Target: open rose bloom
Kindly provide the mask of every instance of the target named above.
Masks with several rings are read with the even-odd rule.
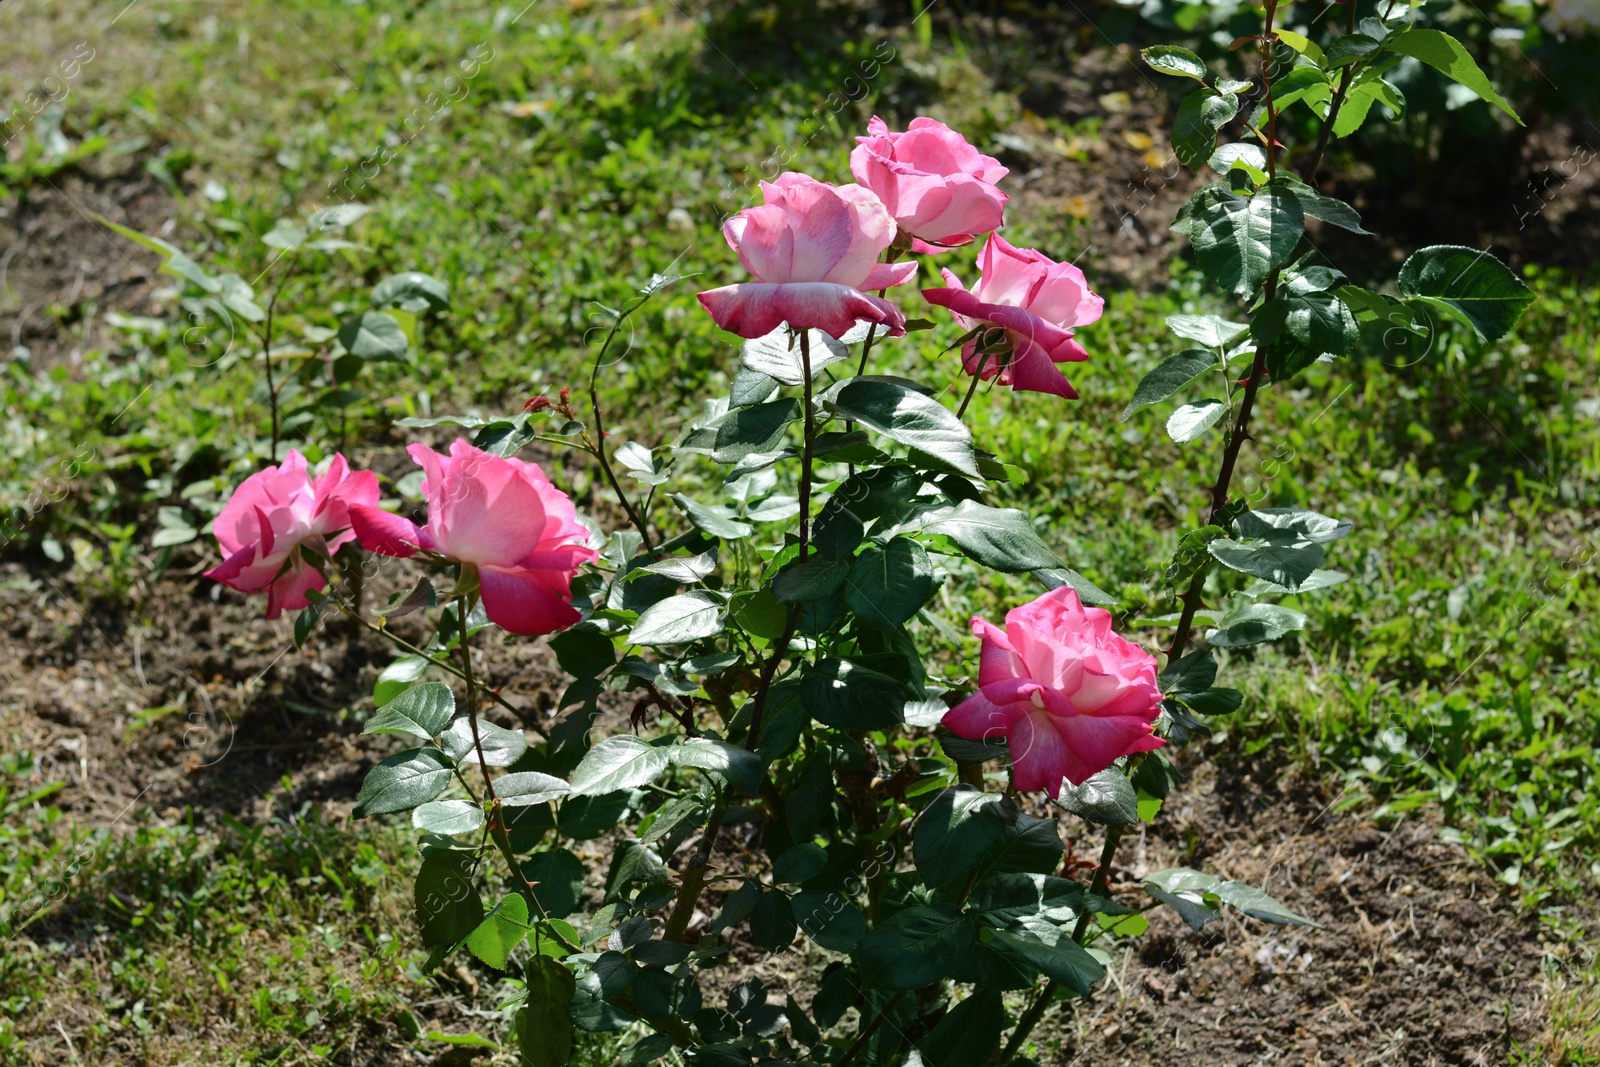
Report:
[[[942,272],[948,288],[925,289],[922,294],[929,302],[949,309],[966,329],[986,327],[1003,332],[1004,352],[984,354],[983,334],[966,342],[962,351],[965,370],[1023,391],[1038,391],[1072,399],[1078,395],[1056,363],[1087,360],[1087,352],[1075,341],[1071,329],[1099,320],[1105,300],[1090,290],[1083,272],[1071,264],[1055,262],[1035,250],[1015,248],[997,234],[990,235],[979,255],[980,281],[969,291],[948,268]]]
[[[528,635],[551,633],[575,624],[581,617],[571,605],[571,581],[580,564],[599,558],[585,543],[589,531],[578,522],[570,497],[553,487],[538,464],[494,456],[458,438],[446,457],[421,444],[409,445],[408,452],[427,474],[422,488],[428,504],[428,521],[423,527],[374,506],[351,507],[351,523],[363,546],[380,554],[405,558],[421,551],[477,567],[482,604],[490,620],[507,631]]]
[[[971,626],[982,642],[978,691],[947,713],[942,722],[957,735],[971,739],[1004,734],[1009,744],[1016,788],[1059,794],[1064,779],[1077,786],[1124,755],[1153,750],[1166,743],[1152,732],[1162,699],[1156,684],[1156,661],[1148,652],[1112,632],[1109,611],[1084,607],[1075,591],[1063,586],[1009,612],[1003,630],[975,616]]]
[[[895,223],[876,196],[857,185],[833,186],[791,171],[761,186],[765,202],[730,219],[724,226],[724,237],[756,280],[699,293],[697,297],[720,327],[745,338],[760,338],[785,325],[798,331],[816,328],[836,338],[846,335],[859,320],[887,326],[890,337],[904,335],[904,315],[890,303],[861,290],[879,290],[908,282],[916,272],[915,263],[881,264],[876,261],[897,235]]]
[[[212,526],[225,560],[205,575],[236,590],[249,593],[265,591],[268,597],[267,619],[277,619],[285,609],[293,611],[308,607],[307,591],[324,589],[325,577],[301,550],[303,545],[326,557],[353,538],[349,510],[352,506],[377,505],[379,494],[376,476],[370,472],[351,473],[343,456],[337,454],[325,474],[313,479],[302,454],[291,448],[282,464],[259,471],[239,486]]]
[[[893,132],[875,115],[868,124],[869,136],[859,137],[850,158],[852,172],[860,184],[878,196],[902,232],[916,239],[912,247],[919,253],[935,253],[946,247],[970,243],[975,235],[992,232],[1002,225],[1007,197],[995,184],[1009,172],[998,160],[981,153],[956,132],[928,117],[915,118],[905,132]]]

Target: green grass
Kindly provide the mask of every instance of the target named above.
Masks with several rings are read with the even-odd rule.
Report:
[[[144,160],[179,192],[177,240],[209,269],[235,271],[269,294],[284,276],[258,235],[330,201],[329,185],[396,140],[358,199],[378,208],[350,231],[363,248],[317,255],[281,294],[283,338],[334,324],[384,275],[415,267],[450,283],[453,309],[427,328],[412,361],[365,378],[346,433],[355,460],[400,444],[393,419],[432,412],[515,410],[528,396],[580,384],[590,331],[654,271],[700,272],[646,307],[604,383],[617,434],[658,444],[731,373],[736,350],[699,310],[692,293],[737,275],[716,225],[748,201],[774,152],[822,178],[843,181],[850,138],[874,107],[901,121],[926,109],[983,141],[1021,115],[950,39],[901,28],[870,35],[811,18],[806,37],[773,36],[754,8],[691,25],[670,5],[536,4],[521,17],[462,4],[328,5],[286,0],[278,5],[137,5],[97,40],[99,55],[69,99],[63,128],[72,144],[149,142],[132,156],[90,156],[90,169]],[[1225,677],[1249,697],[1207,749],[1301,763],[1343,781],[1341,805],[1375,818],[1434,810],[1515,899],[1570,935],[1573,905],[1600,879],[1595,534],[1600,432],[1594,383],[1600,322],[1594,287],[1549,275],[1532,279],[1542,298],[1515,335],[1489,348],[1447,328],[1423,359],[1371,339],[1362,355],[1265,394],[1240,483],[1263,506],[1311,506],[1356,524],[1329,559],[1350,581],[1287,601],[1312,617],[1300,640],[1229,658]],[[227,1062],[310,1062],[352,1045],[440,1047],[419,1036],[438,989],[418,975],[407,915],[412,849],[385,826],[329,827],[308,811],[259,826],[137,812],[115,826],[84,825],[26,793],[46,785],[9,742],[2,917],[31,916],[0,948],[0,1058],[60,1060],[59,1021],[83,1058],[186,1063],[186,1034],[206,1033],[208,1057]],[[162,506],[198,525],[264,453],[267,421],[246,335],[209,318],[203,360],[184,341],[191,321],[172,299],[161,321],[113,320],[113,338],[74,368],[9,361],[0,375],[0,497],[30,516],[6,552],[50,571],[84,601],[138,613],[165,558],[150,546]],[[1196,523],[1221,447],[1216,434],[1180,448],[1162,434],[1165,405],[1116,422],[1139,376],[1172,350],[1161,319],[1174,311],[1209,311],[1195,277],[1180,270],[1163,292],[1110,292],[1106,319],[1080,334],[1093,359],[1072,369],[1082,402],[995,393],[976,402],[978,442],[1027,473],[998,496],[1030,511],[1070,564],[1123,597],[1130,622],[1173,610],[1158,575],[1180,532]],[[40,33],[58,41],[107,17],[69,3],[37,23],[0,11],[22,70]],[[878,357],[955,390],[947,323]],[[953,561],[942,604],[947,622],[998,611],[1027,584],[981,588]],[[1019,211],[1014,236],[1068,257],[1087,244],[1071,219]],[[484,42],[494,47],[460,102],[421,123],[407,121]],[[888,42],[895,50],[861,104],[831,100]],[[56,309],[69,331],[91,339],[106,310],[89,303]],[[48,195],[42,179],[19,176],[8,201]],[[594,487],[576,464],[562,474],[582,500]],[[497,1035],[493,1018],[447,1027]],[[220,201],[196,192],[209,179],[227,192]],[[1580,989],[1569,1014],[1593,1020]]]

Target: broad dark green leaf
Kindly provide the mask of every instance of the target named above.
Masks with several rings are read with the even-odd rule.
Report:
[[[472,879],[473,856],[471,852],[442,849],[426,854],[419,869],[414,888],[414,905],[424,945],[431,949],[450,949],[463,940],[483,919],[484,910],[478,890]]]
[[[484,820],[483,812],[476,804],[466,800],[446,800],[424,803],[413,810],[413,826],[417,829],[444,836],[468,833],[482,827]]]
[[[1221,361],[1217,352],[1205,349],[1189,349],[1168,358],[1144,376],[1138,385],[1132,398],[1121,414],[1121,420],[1125,420],[1140,408],[1167,399],[1209,370],[1221,370]]]
[[[1495,90],[1487,77],[1461,43],[1449,33],[1434,29],[1412,28],[1391,36],[1382,44],[1385,50],[1412,57],[1434,68],[1472,91],[1482,99],[1499,108],[1521,125],[1522,121],[1515,111]]]
[[[769,952],[778,952],[788,947],[793,942],[797,927],[789,897],[780,890],[770,889],[762,892],[749,917],[750,929],[758,944]]]
[[[1049,591],[1066,585],[1077,592],[1082,602],[1087,605],[1106,606],[1118,603],[1118,598],[1101,589],[1081,574],[1069,568],[1053,567],[1034,570],[1033,574]]]
[[[1207,69],[1203,60],[1192,51],[1178,46],[1153,46],[1141,50],[1141,54],[1150,67],[1160,73],[1191,78],[1203,82],[1207,76]]]
[[[1227,406],[1221,401],[1210,398],[1182,405],[1174,411],[1165,424],[1168,435],[1176,443],[1186,443],[1199,437],[1217,423],[1227,411]]]
[[[455,703],[452,691],[444,683],[432,682],[412,687],[392,698],[365,726],[363,734],[402,733],[430,740],[446,728],[454,715]],[[425,669],[427,661],[423,660],[416,665]]]
[[[1000,1042],[1008,1021],[1000,989],[980,987],[948,1013],[927,1036],[918,1042],[918,1049],[928,1067],[970,1067],[987,1063],[1000,1046]]]
[[[849,952],[854,950],[867,932],[865,920],[858,909],[839,893],[828,891],[802,891],[793,898],[792,907],[799,929],[818,945],[835,952]]]
[[[1065,809],[1091,822],[1109,826],[1128,826],[1138,822],[1138,801],[1134,786],[1122,772],[1112,766],[1094,775],[1080,785],[1065,784],[1058,799]]]
[[[576,982],[565,966],[546,956],[538,955],[529,961],[526,976],[527,997],[525,1003],[516,1013],[514,1027],[522,1067],[567,1067],[571,1062],[573,1046],[573,1023],[569,1016],[569,1008],[576,996]]]
[[[999,926],[1005,926],[1020,918],[1037,915],[1056,923],[1072,922],[1086,906],[1087,890],[1082,884],[1071,880],[1038,873],[1013,872],[988,876],[975,884],[967,900],[967,908],[980,914],[984,920]]]
[[[788,327],[781,327],[768,335],[744,341],[741,351],[741,363],[746,370],[762,374],[784,385],[797,386],[804,380],[801,342]],[[844,344],[819,330],[813,329],[807,332],[811,373],[813,378],[826,367],[849,357],[849,350]]]
[[[840,417],[858,422],[898,442],[935,458],[972,477],[980,477],[970,433],[961,421],[937,401],[896,380],[875,376],[851,378],[824,393],[822,399],[825,406]]]
[[[910,907],[895,913],[863,937],[856,951],[865,986],[876,990],[897,991],[917,989],[946,977],[976,941],[977,927],[958,910],[948,904]]]
[[[1465,319],[1485,341],[1494,341],[1508,333],[1535,298],[1532,291],[1512,272],[1487,252],[1460,246],[1443,245],[1425,248],[1414,253],[1404,262],[1399,275],[1399,289],[1403,295]]]
[[[629,641],[642,645],[684,644],[712,636],[720,632],[725,626],[723,602],[711,593],[699,590],[691,590],[680,595],[669,597],[650,606],[641,613],[629,634]]]
[[[549,802],[571,793],[571,786],[562,779],[540,772],[529,771],[507,774],[494,780],[495,795],[505,807],[518,807]]]
[[[1248,299],[1261,287],[1272,270],[1287,265],[1304,231],[1303,212],[1294,194],[1285,188],[1268,186],[1250,197],[1239,196],[1223,188],[1209,187],[1196,194],[1189,231],[1197,262],[1208,277],[1238,297]]]
[[[520,869],[524,878],[535,884],[534,892],[540,904],[551,918],[564,918],[576,911],[581,900],[586,873],[586,866],[576,855],[565,849],[558,848],[534,853],[520,863]]]
[[[1220,93],[1208,88],[1201,88],[1188,95],[1181,103],[1174,119],[1171,140],[1174,152],[1185,166],[1197,170],[1205,165],[1213,152],[1218,131],[1237,114],[1239,104],[1238,97],[1230,93]]]
[[[911,537],[894,537],[886,546],[870,545],[855,557],[849,568],[845,600],[861,619],[884,625],[899,626],[912,618],[934,592],[932,569],[925,549]]]
[[[595,796],[638,787],[653,781],[666,771],[671,761],[667,748],[654,746],[630,734],[618,734],[603,740],[588,752],[574,770],[571,777],[573,797]]]
[[[1261,307],[1252,318],[1252,329],[1255,337],[1267,346],[1267,368],[1274,380],[1285,381],[1324,355],[1335,357],[1347,354],[1360,336],[1359,325],[1347,304],[1331,293],[1318,291],[1297,292],[1285,291]]]
[[[709,738],[687,738],[665,750],[673,763],[715,773],[721,776],[735,793],[754,795],[759,789],[764,772],[764,763],[757,754],[727,742]]]
[[[433,748],[418,748],[399,753],[383,760],[369,771],[363,782],[353,813],[357,818],[412,809],[437,797],[451,780],[450,764],[444,754]]]
[[[672,499],[694,525],[711,536],[728,539],[738,539],[750,536],[754,531],[754,527],[736,517],[732,509],[725,505],[705,505],[677,493]]]
[[[1038,819],[1021,812],[1013,800],[998,794],[984,793],[964,784],[939,793],[918,818],[913,837],[913,859],[922,878],[931,886],[946,885],[976,869],[981,876],[990,872],[1026,872],[1049,873],[1058,868],[1063,851],[1053,820]]]
[[[480,747],[483,763],[492,767],[505,767],[513,763],[527,751],[527,740],[521,731],[501,727],[481,717],[477,721],[477,733],[475,741],[469,718],[464,715],[457,719],[440,735],[439,742],[444,751],[458,764],[478,765]]]
[[[1081,996],[1088,996],[1094,986],[1105,974],[1104,967],[1070,937],[1070,933],[1045,919],[1034,917],[1019,920],[1006,930],[996,932],[994,942],[1002,945],[1019,955],[1040,971]]]
[[[1215,682],[1218,669],[1211,651],[1202,649],[1190,653],[1169,664],[1159,676],[1157,682],[1159,690],[1166,694],[1180,697],[1205,691]]]
[[[968,500],[955,506],[930,512],[921,518],[916,528],[919,533],[948,537],[966,556],[986,566],[1009,573],[1016,573],[1059,567],[1061,561],[1038,534],[1026,514],[1016,509],[996,508]]]
[[[396,362],[403,358],[409,346],[409,342],[403,329],[394,318],[381,312],[368,311],[347,319],[339,327],[338,340],[349,353],[367,361]]]
[[[616,651],[610,636],[589,624],[583,624],[554,635],[548,642],[561,669],[576,678],[597,678],[616,663]]]
[[[429,308],[442,311],[450,307],[449,287],[442,281],[428,274],[418,271],[407,271],[384,278],[371,291],[371,303],[377,308],[396,306],[418,314]]]
[[[783,884],[798,884],[807,881],[824,870],[828,862],[827,852],[822,847],[811,842],[803,842],[792,846],[776,857],[773,862],[772,875],[774,881]]]
[[[1353,33],[1339,37],[1330,44],[1325,54],[1325,70],[1335,70],[1367,58],[1378,52],[1381,46],[1380,41],[1361,33]]]
[[[904,686],[900,680],[840,657],[827,657],[802,673],[800,684],[801,701],[809,715],[826,725],[841,729],[866,730],[885,729],[902,723],[905,700]]]
[[[784,439],[788,426],[801,416],[801,403],[792,397],[735,409],[715,423],[711,455],[719,463],[737,463],[753,453],[765,453],[777,448]]]
[[[792,563],[784,567],[773,579],[772,592],[784,604],[813,603],[830,599],[842,589],[851,571],[851,564],[832,558],[813,557],[802,563]]]
[[[1226,612],[1219,622],[1218,627],[1207,632],[1206,639],[1212,646],[1234,648],[1258,644],[1279,639],[1306,626],[1307,620],[1303,613],[1280,605],[1264,603],[1251,603],[1239,610]]]
[[[1284,177],[1277,180],[1290,188],[1306,215],[1356,234],[1369,236],[1374,235],[1362,226],[1360,216],[1354,207],[1343,201],[1325,194],[1298,180]]]

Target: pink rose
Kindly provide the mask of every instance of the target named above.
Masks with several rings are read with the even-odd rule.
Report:
[[[757,281],[698,293],[699,300],[721,328],[746,338],[761,338],[784,324],[796,330],[815,328],[840,338],[860,320],[887,325],[891,336],[904,335],[904,316],[889,303],[860,290],[888,288],[909,281],[917,271],[915,263],[878,264],[879,255],[895,238],[895,223],[876,196],[857,185],[832,186],[792,171],[762,185],[765,204],[740,213],[724,225],[725,238]]]
[[[422,488],[428,503],[428,523],[421,528],[404,518],[372,506],[351,506],[351,522],[363,546],[380,554],[406,558],[420,551],[477,567],[482,603],[490,620],[509,632],[530,635],[548,634],[576,623],[581,617],[571,605],[571,581],[579,565],[599,558],[596,552],[582,544],[589,532],[578,522],[570,497],[553,487],[537,464],[494,456],[458,439],[452,443],[448,458],[419,443],[408,446],[408,452],[427,474]]]
[[[915,118],[906,132],[892,133],[876,115],[869,123],[869,136],[857,137],[858,145],[851,154],[851,169],[858,182],[878,196],[902,232],[918,239],[912,247],[919,253],[936,253],[944,247],[968,244],[977,234],[992,232],[1001,226],[1007,197],[995,184],[1009,171],[995,159],[980,153],[962,137],[941,123],[926,117]]]
[[[1074,590],[1062,586],[1007,614],[1004,631],[975,616],[970,623],[982,642],[978,691],[944,715],[943,724],[960,736],[976,740],[999,732],[1008,738],[1016,787],[1021,790],[1045,789],[1053,798],[1059,795],[1063,778],[1077,786],[1124,755],[1157,749],[1166,742],[1152,733],[1162,699],[1156,685],[1156,660],[1149,653],[1112,632],[1110,612],[1084,607]]]
[[[1100,318],[1105,300],[1091,291],[1083,273],[1074,265],[1054,262],[1035,250],[1014,248],[998,234],[991,234],[979,255],[980,282],[969,292],[948,268],[941,273],[949,287],[922,290],[928,302],[949,308],[966,329],[988,325],[1004,332],[997,340],[1007,346],[1007,351],[985,357],[979,353],[983,334],[963,346],[964,369],[987,380],[998,375],[1000,382],[1018,390],[1039,391],[1073,399],[1078,395],[1054,363],[1087,360],[1087,353],[1073,338],[1071,327],[1088,325]]]
[[[327,472],[317,479],[309,475],[305,458],[291,448],[282,464],[252,474],[238,488],[214,522],[212,530],[226,558],[205,575],[240,592],[268,592],[267,619],[277,619],[285,609],[298,610],[308,606],[307,591],[326,587],[324,575],[300,552],[303,544],[326,558],[355,536],[350,530],[350,507],[377,504],[379,492],[375,474],[366,471],[351,473],[343,456],[336,454]]]

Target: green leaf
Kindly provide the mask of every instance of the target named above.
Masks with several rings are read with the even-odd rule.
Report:
[[[909,907],[890,916],[862,939],[857,950],[857,960],[861,968],[864,985],[875,990],[898,991],[917,989],[944,978],[976,942],[976,926],[957,909],[947,904]]]
[[[710,453],[715,462],[731,464],[737,463],[753,453],[764,453],[775,449],[783,440],[789,425],[801,417],[801,404],[796,398],[786,398],[750,406],[736,408],[713,424],[714,432]]]
[[[439,737],[440,747],[458,764],[478,765],[480,747],[484,764],[493,767],[505,767],[513,763],[527,751],[527,741],[522,732],[501,727],[481,717],[477,721],[477,738],[473,734],[471,721],[466,715],[454,721]]]
[[[813,557],[802,563],[791,563],[780,570],[773,580],[772,591],[779,601],[787,604],[814,603],[830,599],[843,587],[851,569],[850,564],[836,559]]]
[[[1021,919],[1007,930],[997,931],[991,943],[1004,946],[1046,975],[1072,990],[1081,997],[1087,996],[1105,973],[1104,967],[1070,937],[1070,933],[1041,918]]]
[[[943,790],[918,817],[913,836],[913,860],[924,881],[931,886],[946,885],[974,871],[1054,871],[1063,852],[1053,821],[1036,819],[1021,812],[1011,799],[963,785]]]
[[[1216,678],[1218,669],[1212,653],[1203,649],[1192,652],[1169,664],[1156,680],[1161,693],[1181,698],[1187,695],[1202,692],[1211,687]]]
[[[596,678],[613,667],[616,662],[616,650],[610,636],[592,624],[581,624],[555,635],[548,641],[561,669],[578,679]]]
[[[1213,646],[1230,648],[1243,647],[1279,639],[1306,626],[1307,618],[1303,613],[1280,605],[1259,602],[1250,604],[1237,611],[1229,611],[1219,620],[1219,627],[1206,632],[1206,640]]]
[[[1206,545],[1210,554],[1225,565],[1294,591],[1319,567],[1325,558],[1324,544],[1349,534],[1350,525],[1316,512],[1294,509],[1260,509],[1242,513],[1234,518],[1233,525],[1237,538],[1217,538]]]
[[[1145,406],[1167,399],[1209,370],[1219,370],[1222,364],[1216,351],[1196,348],[1186,350],[1168,358],[1144,376],[1138,385],[1132,398],[1121,414],[1121,420],[1125,421],[1134,412]]]
[[[527,771],[507,774],[494,780],[495,793],[502,805],[509,807],[521,807],[549,802],[571,793],[572,787],[562,779],[542,772]]]
[[[860,619],[883,625],[898,626],[910,620],[932,595],[934,588],[931,565],[925,549],[911,537],[894,537],[886,546],[870,545],[856,557],[849,567],[846,601]]]
[[[1278,925],[1299,925],[1321,928],[1321,924],[1290,911],[1274,898],[1261,890],[1232,880],[1218,882],[1209,890],[1225,903],[1254,918]]]
[[[745,341],[741,349],[741,363],[747,370],[761,374],[787,386],[801,385],[804,379],[799,339],[787,327],[780,327],[768,335]],[[844,344],[819,330],[813,329],[807,333],[811,374],[814,379],[826,367],[848,358],[850,352]]]
[[[570,776],[573,797],[594,796],[637,787],[653,781],[666,771],[672,760],[667,748],[653,746],[641,739],[627,734],[620,734],[604,739],[586,754]]]
[[[1250,323],[1232,322],[1218,315],[1167,315],[1165,327],[1188,341],[1197,341],[1210,349],[1220,349],[1238,338],[1250,328]]]
[[[424,945],[429,948],[449,950],[466,938],[483,919],[484,909],[478,890],[472,879],[473,853],[449,849],[441,849],[425,855],[414,885],[414,905]]]
[[[918,1042],[918,1048],[928,1067],[968,1067],[987,1063],[997,1050],[1008,1021],[1000,989],[979,987],[945,1016],[928,1035]]]
[[[1199,56],[1185,48],[1174,46],[1153,46],[1141,50],[1141,55],[1152,69],[1160,73],[1175,76],[1188,77],[1204,83],[1208,72],[1204,62]]]
[[[1118,603],[1118,598],[1099,588],[1078,572],[1069,568],[1042,568],[1032,573],[1049,591],[1066,585],[1077,592],[1082,602],[1087,605],[1106,606]]]
[[[1331,98],[1332,88],[1327,74],[1316,65],[1302,64],[1294,67],[1281,78],[1274,77],[1273,91],[1274,101],[1280,114],[1293,104],[1303,100],[1309,104],[1318,101],[1326,101]],[[1280,39],[1284,36],[1284,31],[1278,31]]]
[[[1356,234],[1370,236],[1374,235],[1362,226],[1359,213],[1348,203],[1320,192],[1300,181],[1281,176],[1278,180],[1288,186],[1293,192],[1305,215]]]
[[[1166,422],[1166,432],[1175,443],[1186,443],[1199,437],[1217,423],[1228,409],[1222,401],[1208,398],[1197,402],[1183,405],[1176,409]]]
[[[466,942],[468,949],[483,962],[498,970],[505,970],[509,953],[518,946],[529,933],[529,916],[526,902],[520,894],[511,894],[506,896],[468,936]]]
[[[356,203],[345,203],[314,212],[308,221],[308,227],[314,231],[327,231],[344,228],[375,210],[373,206]]]
[[[1059,801],[1066,810],[1087,820],[1101,825],[1114,826],[1132,825],[1138,821],[1136,790],[1124,774],[1113,767],[1097,773],[1080,785],[1066,784],[1061,790]]]
[[[1494,89],[1488,78],[1459,41],[1447,33],[1433,29],[1411,28],[1390,36],[1383,44],[1384,50],[1412,57],[1438,70],[1454,81],[1468,88],[1485,101],[1499,108],[1521,125],[1522,121],[1515,111]]]
[[[420,271],[407,271],[384,278],[371,291],[371,303],[376,308],[394,306],[418,314],[429,308],[440,311],[446,310],[450,307],[449,287],[439,279]]]
[[[746,632],[769,641],[777,639],[786,628],[789,612],[768,588],[751,592],[736,593],[730,602],[730,614],[734,622]]]
[[[1015,872],[988,876],[975,884],[967,900],[967,906],[982,916],[984,920],[998,926],[1005,926],[1020,918],[1037,915],[1056,923],[1072,922],[1090,905],[1086,887],[1072,880],[1038,873]]]
[[[859,422],[899,443],[931,456],[972,477],[979,477],[971,436],[964,424],[942,405],[898,380],[875,376],[850,378],[824,392],[821,398],[825,407],[842,418]]]
[[[812,667],[803,669],[800,682],[801,701],[808,714],[823,724],[841,729],[865,730],[884,729],[899,725],[902,721],[905,700],[904,685],[900,680],[841,657],[827,657]]]
[[[686,739],[666,749],[672,763],[715,773],[721,776],[734,792],[752,796],[758,792],[764,773],[764,763],[758,755],[741,747],[716,739],[702,737]]]
[[[1174,152],[1185,166],[1197,170],[1204,166],[1215,148],[1216,136],[1223,126],[1237,114],[1239,106],[1238,97],[1230,93],[1220,93],[1208,88],[1202,88],[1188,95],[1181,103],[1174,120],[1171,141]]]
[[[519,1050],[521,1067],[566,1067],[571,1063],[573,1047],[573,1023],[569,1016],[569,1007],[575,999],[576,983],[570,971],[560,963],[546,956],[538,955],[530,960],[526,972],[527,999],[515,1015],[514,1029]]]
[[[1251,322],[1256,339],[1267,345],[1267,369],[1275,381],[1285,381],[1323,356],[1337,357],[1347,354],[1359,338],[1359,325],[1346,303],[1329,292],[1287,290],[1258,309]]]
[[[1399,289],[1404,296],[1465,319],[1485,341],[1495,341],[1509,332],[1536,296],[1513,272],[1488,253],[1465,247],[1444,245],[1428,247],[1415,252],[1404,262],[1399,275]]]
[[[696,555],[686,556],[675,556],[644,565],[631,572],[629,577],[642,573],[658,574],[680,583],[689,584],[699,582],[714,571],[717,565],[717,554],[715,548]]]
[[[715,537],[730,539],[738,539],[750,536],[754,531],[754,526],[739,520],[728,505],[705,505],[677,493],[672,499],[696,527]]]
[[[1262,891],[1238,882],[1223,880],[1213,875],[1187,868],[1174,868],[1156,872],[1145,879],[1145,888],[1153,896],[1176,907],[1187,921],[1197,929],[1215,918],[1216,901],[1225,902],[1250,916],[1279,925],[1302,925],[1320,928],[1319,923],[1289,911],[1273,898]]]
[[[546,851],[536,852],[520,863],[521,874],[526,880],[535,884],[535,893],[541,905],[552,918],[564,918],[576,911],[581,900],[586,876],[586,868],[582,860],[566,849],[559,848]]]
[[[312,630],[316,625],[325,606],[324,602],[319,600],[313,602],[296,616],[294,625],[293,640],[294,646],[298,650],[303,648]],[[48,555],[48,544],[46,550]]]
[[[791,904],[798,927],[810,939],[820,946],[835,952],[852,952],[867,933],[866,921],[858,909],[836,891],[802,891],[793,898]]]
[[[774,882],[782,884],[801,884],[822,872],[827,866],[828,858],[826,850],[812,842],[802,842],[787,849],[773,861],[772,874]]]
[[[1352,33],[1343,36],[1333,41],[1325,52],[1326,61],[1323,65],[1325,70],[1335,70],[1368,58],[1378,52],[1381,46],[1380,41],[1361,33]]]
[[[1294,194],[1285,188],[1269,186],[1246,198],[1217,187],[1208,187],[1196,195],[1189,232],[1197,263],[1208,277],[1240,298],[1250,298],[1262,285],[1272,270],[1286,265],[1303,235],[1303,212]]]
[[[1259,186],[1265,184],[1269,179],[1265,154],[1259,146],[1243,142],[1223,144],[1217,147],[1208,160],[1208,165],[1217,172],[1224,175],[1236,168],[1242,170],[1251,178],[1252,184]]]
[[[751,932],[758,944],[768,952],[777,952],[786,948],[792,943],[797,930],[797,926],[790,900],[781,890],[772,889],[762,892],[750,915],[749,923]]]
[[[413,826],[417,829],[444,836],[468,833],[483,825],[484,819],[482,810],[473,802],[462,800],[446,800],[426,803],[419,806],[413,811]]]
[[[629,634],[629,641],[642,645],[684,644],[709,637],[721,632],[725,624],[723,603],[715,596],[706,591],[692,590],[680,595],[669,597],[652,605],[640,614]]]
[[[358,818],[407,810],[434,799],[452,779],[450,765],[443,754],[433,748],[418,748],[399,753],[383,760],[369,771],[363,783],[352,813]]]
[[[1029,518],[1020,510],[992,507],[965,499],[954,507],[938,509],[923,516],[916,527],[916,532],[949,538],[965,556],[996,570],[1012,573],[1059,567],[1061,561],[1035,531]]]
[[[397,362],[402,360],[409,346],[409,342],[404,331],[395,319],[381,312],[371,311],[346,319],[339,328],[337,338],[348,352],[364,360],[382,362]]]
[[[392,698],[365,726],[363,734],[402,733],[413,735],[425,741],[431,740],[447,727],[454,715],[455,701],[451,689],[443,683],[431,682],[409,688]],[[405,670],[408,674],[416,665],[403,660],[391,665],[384,673],[388,674],[400,664],[407,664]],[[420,666],[425,667],[427,661],[420,661]]]

